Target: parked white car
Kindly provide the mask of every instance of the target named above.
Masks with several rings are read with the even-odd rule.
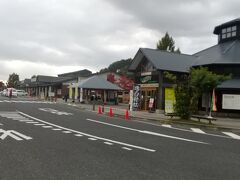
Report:
[[[8,98],[10,94],[10,90],[12,90],[12,97],[17,97],[17,93],[16,89],[12,88],[7,88],[6,92],[7,90],[6,95]]]
[[[3,96],[7,96],[7,91],[8,90],[4,89],[1,94]]]
[[[17,94],[17,96],[27,96],[29,94],[23,90],[16,90]]]

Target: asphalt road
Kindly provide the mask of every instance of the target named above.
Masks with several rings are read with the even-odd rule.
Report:
[[[81,110],[74,107],[63,104],[36,102],[27,100],[13,99],[11,102],[1,96],[0,101],[0,180],[18,180],[39,179],[50,180],[81,179],[86,180],[90,179],[109,180],[115,179],[138,180],[162,180],[177,180],[181,179],[186,180],[203,180],[207,179],[212,180],[240,179],[240,145],[239,134],[234,134],[231,136],[215,131],[210,131],[203,133],[197,133],[187,129],[168,127],[164,127],[157,124],[152,124],[129,120],[129,121],[114,117],[108,117]]]

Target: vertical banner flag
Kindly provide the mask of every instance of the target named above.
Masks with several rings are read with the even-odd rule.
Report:
[[[133,106],[132,104],[133,111],[135,111],[139,109],[140,103],[140,85],[135,84],[133,87]]]
[[[214,90],[213,88],[212,97],[212,111],[215,112],[217,111],[216,102],[215,88]]]
[[[175,97],[175,93],[173,88],[165,88],[165,113],[174,113],[174,105],[176,101]]]

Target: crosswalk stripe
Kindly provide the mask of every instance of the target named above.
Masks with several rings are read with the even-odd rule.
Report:
[[[122,148],[122,149],[130,151],[133,150],[131,148],[123,147]]]
[[[173,126],[166,124],[162,124],[163,127],[166,127],[171,128]]]
[[[240,136],[235,134],[231,132],[221,132],[223,133],[235,139],[236,139],[240,140]]]
[[[84,136],[80,134],[75,134],[75,136],[80,137]]]
[[[41,126],[44,128],[52,128],[52,126]]]
[[[73,132],[70,131],[63,131],[63,133],[69,134]]]
[[[197,133],[206,134],[205,132],[198,128],[191,128],[191,130]]]

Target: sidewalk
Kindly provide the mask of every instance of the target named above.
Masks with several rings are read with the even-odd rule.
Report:
[[[143,111],[129,111],[129,116],[136,119],[136,118],[140,119],[153,120],[171,124],[174,123],[178,123],[182,124],[203,126],[207,127],[224,128],[240,130],[240,119],[230,118],[223,118],[217,117],[217,121],[213,121],[212,124],[214,125],[210,125],[209,126],[208,121],[201,120],[202,124],[198,124],[198,120],[194,120],[190,122],[186,122],[178,121],[178,117],[169,118],[171,117],[166,116],[162,113],[151,113]],[[115,115],[123,116],[124,118],[127,108],[128,110],[128,104],[122,104],[118,105],[114,105],[110,106],[111,105],[105,105],[104,108],[104,113],[108,113],[110,109],[111,106],[112,108],[114,116]],[[69,101],[70,102],[65,103],[62,99],[58,99],[57,102],[60,103],[67,104],[73,106],[75,106],[82,109],[90,111],[94,111],[98,114],[98,107],[101,105],[95,105],[95,110],[93,110],[93,104],[87,104],[73,103]],[[193,122],[196,121],[196,123]]]

